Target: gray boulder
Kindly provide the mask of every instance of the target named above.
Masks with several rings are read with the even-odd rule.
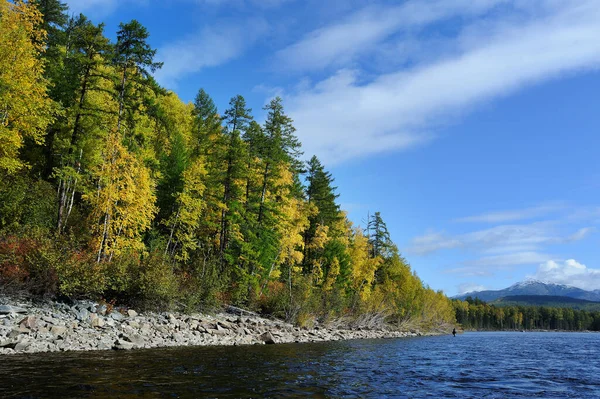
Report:
[[[27,313],[27,309],[10,305],[0,305],[0,314],[22,313]]]
[[[260,340],[261,340],[266,344],[274,344],[276,343],[274,338],[272,334],[268,331],[260,335]]]

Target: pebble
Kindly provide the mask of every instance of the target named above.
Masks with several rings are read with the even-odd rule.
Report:
[[[120,350],[176,346],[279,344],[297,342],[315,342],[348,339],[403,337],[421,335],[419,331],[411,332],[359,329],[329,329],[322,326],[311,329],[304,329],[279,321],[274,321],[254,315],[243,317],[226,313],[215,315],[196,314],[190,315],[171,313],[139,313],[132,309],[106,313],[105,306],[88,301],[81,301],[72,306],[57,302],[31,303],[14,305],[16,301],[0,295],[0,311],[7,315],[0,324],[0,355],[59,351]]]

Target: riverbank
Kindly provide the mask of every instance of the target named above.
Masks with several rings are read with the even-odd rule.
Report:
[[[222,313],[216,315],[169,313],[139,313],[132,309],[116,308],[90,301],[80,301],[70,304],[50,301],[36,302],[5,297],[0,297],[0,354],[30,353],[66,351],[120,350],[177,346],[242,345],[328,341],[358,339],[395,338],[422,335],[419,331],[398,331],[382,329],[375,330],[362,328],[350,329],[316,326],[311,329],[300,328],[285,322],[263,318],[248,312]]]

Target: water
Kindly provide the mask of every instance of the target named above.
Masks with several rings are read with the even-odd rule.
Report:
[[[467,333],[463,335],[389,340],[361,340],[341,342],[264,346],[176,348],[121,352],[56,353],[0,357],[0,398],[92,398],[99,397],[122,398],[156,398],[160,397],[187,398],[207,397],[220,398],[264,397],[367,398],[600,398],[600,334],[568,333]]]

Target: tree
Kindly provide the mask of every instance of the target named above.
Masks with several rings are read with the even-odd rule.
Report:
[[[272,181],[277,178],[276,173],[280,164],[286,164],[291,166],[295,173],[299,172],[301,168],[298,158],[302,154],[300,150],[300,143],[295,135],[295,129],[292,124],[292,119],[285,114],[283,107],[281,97],[276,97],[264,108],[268,113],[264,128],[265,139],[262,151],[262,159],[263,167],[260,204],[258,212],[258,220],[259,224],[263,221],[264,215],[267,210],[268,206],[265,202],[266,197],[266,193]]]
[[[226,128],[225,133],[227,140],[227,147],[225,159],[226,168],[223,183],[223,207],[221,211],[220,247],[219,250],[221,255],[223,255],[229,243],[231,223],[236,223],[238,232],[240,224],[243,218],[242,214],[243,208],[242,203],[244,194],[242,185],[245,171],[247,154],[246,143],[241,140],[241,132],[247,129],[249,122],[252,120],[251,111],[246,105],[245,99],[240,95],[232,98],[229,104],[230,108],[225,111],[224,121]]]
[[[386,225],[381,216],[380,212],[375,212],[375,215],[370,216],[367,227],[367,234],[372,250],[372,257],[384,256],[388,255],[390,250],[392,247],[392,242]]]
[[[123,118],[123,114],[125,110],[133,111],[138,101],[134,93],[135,84],[143,84],[150,79],[150,73],[162,67],[163,63],[154,61],[156,50],[152,49],[146,41],[149,36],[148,30],[135,19],[127,23],[121,23],[117,35],[117,40],[113,62],[120,74],[119,82],[117,86],[119,108],[118,108],[117,131],[120,132]]]
[[[72,126],[67,130],[71,133],[65,138],[66,146],[62,154],[61,165],[56,174],[59,182],[58,201],[57,231],[61,233],[67,223],[78,183],[81,179],[80,173],[82,169],[83,147],[80,142],[81,136],[89,132],[84,131],[85,118],[91,118],[98,121],[98,114],[103,112],[103,105],[99,106],[90,101],[90,93],[94,91],[102,91],[106,85],[107,55],[112,48],[108,40],[103,34],[103,24],[96,26],[82,15],[76,20],[71,20],[69,28],[69,50],[65,57],[65,68],[64,79],[77,84],[73,89],[73,99],[69,100],[63,96],[64,106],[69,105],[68,114],[72,119]],[[46,143],[47,151],[51,153],[54,141],[54,134],[50,133],[57,130],[52,127],[47,136],[50,140]],[[52,160],[47,160],[47,167],[52,166]]]
[[[304,255],[305,261],[305,268],[308,272],[315,256],[311,251],[311,245],[305,245],[312,241],[319,226],[330,228],[340,219],[340,210],[336,200],[339,195],[335,193],[336,187],[331,186],[334,180],[329,172],[326,172],[317,157],[313,156],[307,163],[307,175],[306,179],[308,184],[306,191],[306,195],[308,203],[314,206],[316,210],[309,218],[310,224],[304,233],[305,249]]]
[[[52,122],[56,108],[46,92],[48,83],[43,76],[44,66],[41,56],[43,52],[46,33],[41,27],[42,16],[35,6],[19,1],[12,3],[5,0],[0,0],[0,169],[11,175],[25,165],[19,157],[19,152],[26,138],[41,145],[46,127]]]
[[[112,132],[107,138],[105,147],[102,153],[103,163],[92,172],[97,184],[96,189],[86,194],[84,198],[91,208],[90,218],[92,231],[94,239],[93,245],[97,254],[96,258],[97,262],[104,260],[111,261],[114,255],[126,250],[144,251],[144,246],[140,239],[142,234],[149,228],[153,217],[156,212],[154,188],[148,171],[137,158],[130,154],[122,144],[118,132]]]

